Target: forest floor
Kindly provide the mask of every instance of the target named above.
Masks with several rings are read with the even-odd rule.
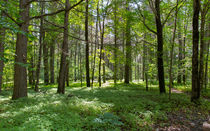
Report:
[[[0,131],[20,131],[24,130],[37,131],[37,130],[44,131],[44,130],[48,131],[81,130],[144,130],[146,131],[150,130],[161,131],[198,131],[202,130],[202,123],[208,119],[210,112],[210,104],[208,100],[201,98],[199,105],[190,102],[190,96],[184,93],[178,88],[174,89],[172,93],[171,100],[168,99],[168,94],[160,95],[158,90],[157,85],[150,85],[149,92],[145,91],[144,83],[124,85],[126,84],[118,84],[115,86],[109,83],[105,86],[101,88],[92,88],[94,89],[83,87],[81,88],[79,83],[71,83],[70,87],[66,87],[66,94],[62,95],[56,94],[56,89],[57,85],[42,86],[39,93],[34,92],[32,89],[29,89],[28,97],[13,101],[11,99],[11,90],[3,91],[0,97]]]

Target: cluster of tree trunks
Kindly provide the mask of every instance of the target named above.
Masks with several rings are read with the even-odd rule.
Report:
[[[161,17],[160,0],[149,0],[149,4],[155,16],[156,32],[146,25],[145,18],[141,13],[143,23],[148,30],[155,34],[157,41],[157,49],[155,53],[153,52],[147,47],[146,42],[147,32],[143,32],[145,33],[143,45],[143,57],[132,59],[132,48],[131,41],[132,33],[131,29],[132,23],[129,6],[130,0],[126,0],[125,5],[127,11],[126,15],[125,24],[126,25],[121,34],[118,26],[118,4],[116,0],[114,4],[114,48],[113,52],[114,58],[114,64],[110,63],[105,54],[105,35],[106,19],[108,11],[104,8],[104,4],[102,4],[102,9],[103,13],[99,14],[99,1],[97,4],[97,17],[95,27],[95,44],[93,44],[93,27],[91,26],[90,41],[89,38],[89,18],[90,14],[89,7],[89,0],[85,0],[86,4],[85,13],[85,51],[84,49],[85,57],[86,81],[87,87],[93,86],[95,69],[96,65],[97,49],[100,49],[99,56],[98,79],[99,87],[106,82],[106,66],[113,70],[114,83],[116,84],[118,79],[124,79],[124,83],[130,83],[133,77],[132,73],[135,74],[135,79],[139,79],[140,73],[142,69],[142,76],[143,80],[146,80],[146,90],[148,91],[148,62],[151,58],[147,57],[148,53],[153,56],[157,55],[157,69],[158,73],[157,77],[159,81],[159,89],[160,93],[166,93],[164,72],[163,49],[164,42],[163,33],[164,25],[167,21],[168,17],[163,21]],[[60,50],[60,62],[56,63],[58,68],[59,66],[58,85],[57,93],[65,94],[65,83],[69,86],[70,68],[73,64],[79,67],[74,69],[74,81],[76,81],[79,77],[82,85],[83,78],[82,53],[81,43],[77,40],[75,42],[75,51],[69,51],[69,28],[69,16],[70,10],[80,4],[83,0],[80,1],[71,7],[70,0],[65,0],[65,9],[47,14],[45,12],[45,2],[40,2],[41,10],[41,15],[30,18],[29,15],[30,2],[34,2],[29,0],[19,0],[19,17],[17,21],[8,17],[17,24],[22,33],[17,32],[14,72],[14,86],[12,99],[16,99],[27,96],[27,48],[28,38],[24,33],[28,33],[29,21],[36,18],[40,19],[39,44],[37,63],[35,63],[35,56],[30,57],[30,61],[31,65],[28,71],[29,75],[29,83],[35,86],[34,90],[39,91],[38,85],[40,77],[42,59],[43,57],[44,73],[44,84],[55,84],[55,71],[54,67],[55,57],[55,47],[56,39],[52,39],[50,43],[45,42],[45,31],[44,27],[45,21],[44,17],[50,15],[54,15],[61,12],[64,12],[64,24],[62,28],[63,30],[63,42]],[[193,35],[192,39],[193,43],[192,70],[192,91],[191,100],[194,101],[200,98],[200,90],[207,87],[208,73],[209,42],[205,42],[205,30],[206,25],[206,16],[208,12],[208,6],[209,2],[207,2],[200,7],[200,0],[194,0],[193,13]],[[179,50],[178,67],[179,69],[184,68],[184,70],[178,70],[177,83],[186,82],[185,68],[183,62],[185,58],[185,53],[186,37],[182,38],[181,30],[179,25],[178,34]],[[169,77],[169,94],[171,91],[173,80],[173,68],[174,46],[176,37],[177,23],[180,24],[178,20],[179,0],[177,0],[175,11],[174,28],[171,43],[170,54]],[[0,72],[3,72],[4,64],[3,58],[4,56],[4,52],[5,28],[0,28]],[[119,44],[120,35],[122,35],[122,51],[125,56],[125,61],[123,65],[120,65],[117,56],[120,49]],[[132,64],[133,60],[137,63],[144,62],[141,69],[139,64],[135,66],[135,70],[132,70]],[[5,19],[7,15],[5,11],[1,12],[1,17]],[[94,55],[93,60],[89,63],[89,57],[90,53]],[[199,32],[199,13],[201,12],[200,35]],[[0,93],[2,86],[2,74],[0,74]],[[187,18],[184,28],[187,31],[188,20]],[[33,68],[36,67],[36,71],[30,70],[30,68]],[[200,51],[199,48],[199,34],[200,36]],[[91,78],[90,77],[90,71],[92,71]],[[91,48],[88,46],[91,42]],[[79,32],[79,40],[80,38],[80,30]],[[187,35],[185,31],[183,35]],[[74,59],[74,61],[70,61],[70,59]],[[92,85],[90,80],[92,77]],[[109,3],[108,0],[106,7]],[[98,38],[100,33],[100,39]]]

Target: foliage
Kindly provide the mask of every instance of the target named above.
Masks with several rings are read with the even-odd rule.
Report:
[[[167,95],[159,95],[157,85],[153,85],[147,93],[144,88],[144,83],[126,85],[124,84],[111,85],[106,87],[98,88],[94,87],[94,89],[77,87],[81,83],[72,83],[67,89],[66,95],[55,94],[57,85],[46,86],[42,86],[40,93],[36,93],[31,89],[29,89],[29,98],[24,98],[14,101],[10,101],[11,91],[9,90],[3,92],[0,97],[0,130],[3,131],[14,130],[18,131],[27,130],[63,130],[119,130],[123,129],[130,130],[152,130],[154,125],[160,122],[167,123],[167,113],[177,112],[184,110],[186,114],[190,115],[194,114],[193,110],[199,110],[202,117],[206,117],[210,110],[210,103],[203,99],[200,106],[194,106],[194,104],[189,101],[189,96],[184,94],[173,94],[170,102]],[[72,97],[68,97],[68,94],[72,94]]]

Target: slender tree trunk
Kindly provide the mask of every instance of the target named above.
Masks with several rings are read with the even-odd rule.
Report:
[[[53,43],[51,43],[50,48],[50,83],[53,84],[55,83],[54,79],[55,80],[54,64],[55,58],[55,44]]]
[[[77,40],[75,46],[74,59],[74,82],[78,81],[77,80],[77,71],[75,67],[76,67],[77,61],[77,57],[76,59],[77,55]]]
[[[98,44],[98,26],[99,12],[99,2],[98,0],[97,7],[97,13],[96,26],[95,40],[95,45],[94,54],[94,58],[92,72],[92,86],[93,88],[94,80],[95,66],[96,62],[96,51]]]
[[[68,51],[68,39],[69,27],[68,29],[69,23],[69,12],[71,11],[66,10],[64,16],[64,38],[62,46],[61,60],[60,67],[59,75],[58,86],[57,93],[59,93],[64,94],[65,92],[65,83],[66,77],[65,79],[66,74],[65,71],[66,73],[67,67],[67,55],[69,54]],[[69,0],[66,0],[65,7],[65,9],[68,9],[70,7]]]
[[[118,83],[117,82],[117,74],[118,70],[116,69],[118,69],[117,64],[118,64],[117,57],[117,48],[118,50],[117,43],[117,23],[118,25],[117,18],[117,7],[118,9],[117,5],[117,1],[115,0],[114,15],[114,41],[115,45],[114,52],[114,62],[115,60],[114,65],[114,84]]]
[[[200,87],[201,91],[203,89],[204,77],[204,56],[205,40],[204,41],[205,33],[205,24],[206,20],[205,22],[207,11],[208,13],[208,7],[207,3],[203,5],[203,9],[201,11],[201,19],[200,34],[200,58],[199,62],[200,60],[199,67],[199,77]]]
[[[208,61],[209,53],[210,49],[209,51],[210,40],[208,40],[206,44],[206,48],[207,46],[206,51],[206,56],[205,60],[206,58],[205,63],[205,74],[204,83],[205,89],[207,89],[208,81],[208,71],[209,73]],[[210,22],[207,27],[207,35],[206,33],[207,37],[210,37]]]
[[[130,23],[130,19],[128,15],[127,14],[126,29],[126,55],[125,70],[125,79],[124,83],[129,84],[130,80],[131,66],[131,42],[130,29],[131,31],[130,27],[131,27]],[[126,6],[127,10],[128,12],[129,10],[129,5],[128,1],[126,1],[127,7]]]
[[[105,19],[103,16],[102,27],[101,29],[101,23],[99,20],[100,26],[101,37],[101,41],[100,54],[99,67],[99,87],[101,87],[101,67],[103,54],[103,50],[104,46],[103,48],[104,44],[104,23]]]
[[[0,28],[0,59],[1,57],[0,64],[0,94],[2,90],[3,80],[3,75],[4,61],[1,59],[4,58],[4,51],[5,37],[6,29],[4,28]],[[0,17],[5,19],[6,17],[4,13],[2,11],[1,15],[2,16]],[[4,0],[5,2],[5,6],[7,1],[5,0]]]
[[[193,5],[194,5],[193,12],[193,26],[192,24],[193,28],[193,48],[192,65],[192,86],[191,101],[195,101],[199,99],[200,97],[200,86],[199,79],[198,75],[199,77],[198,68],[198,53],[199,37],[199,29],[198,31],[199,25],[199,18],[200,4],[200,0],[194,0]]]
[[[89,47],[88,32],[88,13],[89,15],[88,10],[89,0],[86,0],[86,8],[85,23],[85,35],[86,49],[86,83],[87,87],[90,87],[90,80],[89,71],[90,73],[89,68]]]
[[[125,54],[125,32],[123,29],[122,40],[122,46],[123,58]],[[124,67],[125,69],[125,64],[124,63],[125,63],[123,59],[123,65],[122,63],[121,66],[122,64],[121,69],[121,82],[124,78],[125,74],[124,70],[125,72]]]
[[[106,72],[105,67],[106,69],[105,64],[106,62],[105,57],[105,53],[102,53],[102,57],[104,58],[102,58],[104,61],[102,65],[103,69],[103,83],[106,83]]]
[[[27,64],[27,44],[28,40],[27,36],[22,33],[18,32],[17,35],[16,46],[14,71],[14,84],[12,100],[17,99],[23,97],[27,97],[27,76],[26,67],[21,64]],[[19,25],[19,29],[23,32],[26,32],[27,34],[28,30],[29,22],[27,21],[29,18],[29,9],[30,5],[28,4],[29,0],[20,0],[19,3],[19,15],[20,21],[25,21]]]
[[[156,22],[157,34],[157,41],[158,45],[157,50],[157,55],[158,71],[159,87],[160,93],[164,93],[166,92],[165,87],[164,71],[163,56],[163,27],[161,22],[160,11],[160,0],[155,0],[155,6],[156,14],[155,18]]]
[[[48,45],[47,43],[43,41],[43,58],[44,72],[44,82],[47,86],[49,83],[49,69],[48,56],[49,56],[48,53],[48,48],[49,50]]]
[[[82,52],[81,54],[82,50],[80,42],[79,45],[79,50],[80,48],[79,52],[80,56],[80,61],[79,59],[80,63],[80,76],[81,88],[83,85],[83,73],[82,69],[83,71],[82,60]]]
[[[143,82],[145,78],[145,65],[146,51],[146,42],[142,43],[144,44],[143,47],[143,58],[142,56],[143,60],[143,64],[142,75]],[[144,36],[144,40],[145,38],[147,36]],[[145,35],[146,35],[146,34],[145,33]]]
[[[36,81],[34,90],[37,92],[38,92],[39,79],[40,73],[41,64],[42,52],[44,38],[45,32],[44,34],[43,27],[43,16],[40,21],[40,29],[39,42],[40,46],[39,44],[40,48],[39,46],[39,52],[38,61],[36,69]],[[44,2],[42,2],[41,5],[41,14],[45,13],[44,12],[44,5],[45,7]]]
[[[171,88],[173,88],[172,84],[173,82],[173,78],[172,74],[173,70],[173,62],[174,48],[176,33],[177,22],[178,8],[179,0],[176,1],[177,5],[176,3],[176,9],[174,23],[174,30],[173,31],[172,42],[170,54],[170,61],[169,76],[169,100],[171,97]]]
[[[185,34],[184,32],[183,46],[183,61],[184,59],[183,66],[183,82],[185,85],[186,81],[186,77],[185,64],[185,53],[186,39],[187,32],[188,24],[188,19],[187,17],[187,21],[184,28]]]
[[[181,76],[182,72],[181,69],[182,71],[182,58],[183,54],[182,51],[183,53],[182,48],[183,50],[182,44],[183,46],[181,38],[181,32],[179,28],[178,32],[178,36],[179,46],[179,54],[178,59],[179,57],[178,62],[178,70],[177,83],[181,84],[182,80],[181,78],[182,74]]]
[[[30,65],[28,69],[29,85],[33,85],[33,71],[34,65],[33,61],[34,63],[33,56],[31,56],[30,61]]]
[[[66,86],[69,86],[69,61],[68,59],[67,63],[66,67],[67,65],[66,72],[66,77],[65,75],[66,81]]]

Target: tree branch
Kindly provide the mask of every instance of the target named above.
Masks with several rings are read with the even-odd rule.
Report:
[[[10,19],[19,26],[22,24],[18,22],[13,18],[5,11],[3,10],[2,12]]]
[[[168,20],[170,16],[174,9],[176,9],[179,4],[177,2],[176,6],[173,7],[170,11],[166,17],[166,18],[163,22],[162,27],[164,27],[164,26]],[[178,10],[182,7],[180,6]],[[183,2],[182,0],[181,2]]]
[[[140,20],[149,31],[157,35],[157,32],[153,30],[146,24],[145,19],[146,19],[142,13],[142,12],[137,2],[135,0],[137,7],[138,5],[138,11],[139,13],[137,14],[141,15],[139,16],[143,18],[143,21],[141,18]]]
[[[56,25],[56,24],[45,19],[43,20],[50,24],[56,27],[60,28],[64,28],[64,26]]]
[[[37,16],[32,16],[34,17],[29,18],[29,20],[42,18],[43,17],[47,16],[51,16],[55,15],[64,11],[69,11],[77,6],[85,0],[80,0],[80,1],[69,8],[67,9],[61,9],[57,11],[50,13]]]

